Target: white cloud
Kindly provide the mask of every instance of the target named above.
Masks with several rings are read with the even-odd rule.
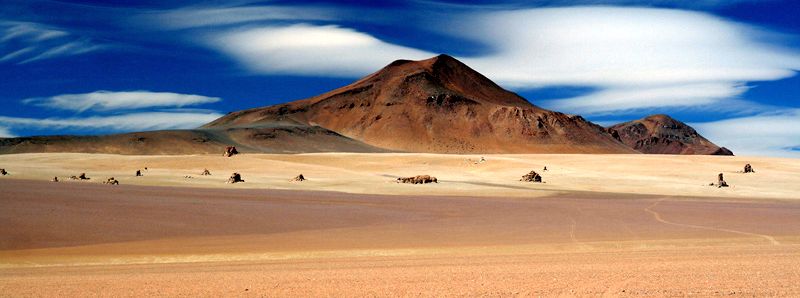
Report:
[[[707,82],[734,82],[781,79],[791,76],[800,66],[800,55],[759,41],[770,36],[765,32],[700,12],[664,9],[619,7],[570,7],[521,10],[477,14],[466,23],[453,22],[451,33],[481,41],[494,47],[495,51],[488,56],[464,59],[467,63],[497,80],[518,86],[557,85],[629,86],[662,85]]]
[[[19,64],[23,64],[41,60],[65,56],[79,55],[100,50],[109,46],[99,44],[88,38],[77,36],[68,32],[37,23],[9,21],[0,20],[0,63],[7,62],[13,62]]]
[[[738,84],[724,83],[699,83],[691,84],[660,86],[636,87],[623,87],[606,89],[586,95],[572,98],[547,101],[541,102],[540,105],[557,110],[587,115],[593,115],[608,114],[613,112],[638,110],[662,107],[668,107],[673,108],[695,106],[710,106],[738,96],[749,88]],[[742,108],[742,104],[737,104],[737,108]],[[722,106],[731,105],[726,103]]]
[[[181,113],[159,112],[144,112],[142,113],[134,113],[110,116],[97,116],[78,118],[47,118],[43,119],[10,117],[0,116],[0,124],[7,127],[19,127],[43,129],[81,129],[102,130],[118,132],[172,129],[188,129],[195,128],[212,121],[222,116],[222,114],[216,113]]]
[[[148,19],[154,19],[168,28],[173,29],[181,29],[214,26],[232,25],[252,22],[265,21],[298,20],[311,21],[333,20],[337,19],[336,13],[329,10],[310,7],[272,6],[246,6],[242,7],[217,7],[195,8],[186,8],[159,13],[154,16],[148,16]]]
[[[755,155],[789,157],[800,158],[800,117],[800,109],[791,109],[764,114],[746,117],[727,119],[713,122],[695,123],[690,124],[702,135],[719,145],[729,148],[737,155]]]
[[[423,59],[436,55],[429,52],[387,43],[368,34],[336,26],[317,26],[305,24],[299,24],[288,26],[276,26],[228,31],[210,39],[211,46],[231,55],[252,70],[264,73],[314,75],[338,77],[351,77],[364,75],[374,71],[397,59]]]
[[[9,131],[6,127],[0,127],[0,138],[10,138],[17,137]]]
[[[153,107],[180,107],[217,102],[221,98],[197,95],[166,92],[134,91],[113,92],[100,90],[95,92],[80,94],[66,94],[49,97],[39,98],[31,98],[23,100],[23,102],[45,107],[76,111],[82,112],[87,110],[102,111],[137,109]]]

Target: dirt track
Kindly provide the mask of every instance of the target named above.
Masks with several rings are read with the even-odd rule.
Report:
[[[769,200],[730,200],[584,193],[541,198],[518,198],[356,195],[340,193],[245,189],[233,190],[120,185],[115,187],[89,183],[56,183],[0,179],[0,205],[0,295],[78,296],[97,291],[107,296],[180,295],[360,296],[435,295],[654,295],[800,295],[798,268],[800,261],[800,202]]]

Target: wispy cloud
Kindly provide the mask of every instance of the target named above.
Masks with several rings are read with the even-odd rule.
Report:
[[[568,111],[585,115],[600,115],[628,111],[633,111],[657,108],[679,108],[695,106],[702,106],[710,108],[714,105],[729,106],[739,111],[745,108],[755,109],[757,105],[753,103],[749,104],[739,100],[734,103],[733,99],[745,92],[748,88],[736,83],[699,83],[695,84],[684,84],[661,86],[633,87],[621,87],[611,88],[581,96],[565,99],[554,100],[539,102],[542,106],[561,111]]]
[[[89,38],[75,35],[63,30],[37,23],[0,20],[0,56],[0,63],[7,62],[19,64],[23,64],[46,59],[83,54],[100,50],[109,46],[95,42]]]
[[[8,128],[4,127],[0,127],[0,138],[10,138],[17,137],[9,131]]]
[[[83,129],[100,130],[117,132],[171,129],[186,129],[195,128],[212,121],[222,116],[222,114],[216,113],[185,113],[163,112],[143,112],[119,115],[107,116],[97,116],[73,118],[44,118],[46,119],[12,117],[0,116],[0,123],[11,128],[17,127],[58,130],[59,129]]]
[[[208,41],[210,45],[232,56],[252,70],[263,73],[292,74],[343,77],[354,77],[369,73],[399,58],[420,59],[431,57],[436,54],[420,50],[388,43],[362,32],[337,26],[317,26],[306,24],[297,24],[288,26],[275,26],[228,31],[214,36]]]
[[[329,21],[338,19],[337,14],[329,9],[325,9],[312,7],[305,7],[279,6],[272,5],[270,6],[251,6],[229,7],[195,7],[159,12],[151,15],[147,15],[147,19],[151,19],[156,21],[170,29],[180,29],[204,27],[232,25],[264,21],[285,21],[289,20],[298,21]]]
[[[754,116],[727,119],[713,122],[695,123],[690,124],[700,133],[717,144],[729,148],[738,155],[758,155],[767,156],[800,157],[800,152],[794,148],[800,148],[800,109],[788,109]]]
[[[221,100],[220,98],[189,94],[183,94],[167,92],[135,91],[124,91],[120,92],[104,91],[102,90],[89,93],[77,94],[64,94],[50,97],[34,98],[26,99],[22,102],[44,107],[82,112],[89,110],[98,111],[113,111],[139,109],[154,107],[182,107],[217,102]]]

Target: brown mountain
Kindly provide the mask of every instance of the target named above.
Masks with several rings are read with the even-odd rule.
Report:
[[[273,106],[252,109],[231,113],[204,126],[205,129],[255,127],[280,123],[322,127],[352,139],[374,146],[391,150],[416,152],[463,153],[636,153],[613,137],[605,129],[582,118],[539,108],[516,94],[503,89],[487,78],[450,56],[441,55],[422,61],[398,60],[378,71],[347,86],[310,98]]]
[[[387,151],[348,138],[323,128],[298,125],[272,125],[259,127],[154,131],[94,136],[47,136],[8,138],[0,138],[0,154],[15,153],[33,153],[56,152],[164,155],[197,154],[221,154],[226,146],[235,145],[240,152],[281,153],[325,152],[383,152]]]
[[[649,116],[641,119],[613,125],[607,129],[614,137],[639,152],[651,154],[687,154],[710,155],[734,155],[731,151],[726,148],[717,146],[697,133],[693,128],[684,123],[674,119],[667,115],[660,114]]]

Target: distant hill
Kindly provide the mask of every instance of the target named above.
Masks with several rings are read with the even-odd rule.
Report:
[[[639,152],[651,154],[687,154],[710,155],[734,155],[731,151],[726,148],[717,146],[697,133],[695,129],[684,123],[674,119],[667,115],[660,114],[649,116],[641,119],[613,125],[607,129],[614,137]]]
[[[383,152],[387,151],[342,136],[325,128],[296,125],[281,125],[269,127],[154,131],[96,136],[55,136],[25,137],[0,139],[0,154],[7,153],[74,152],[91,153],[103,153],[139,155],[222,154],[224,147],[234,145],[241,152],[280,153],[325,152]]]

